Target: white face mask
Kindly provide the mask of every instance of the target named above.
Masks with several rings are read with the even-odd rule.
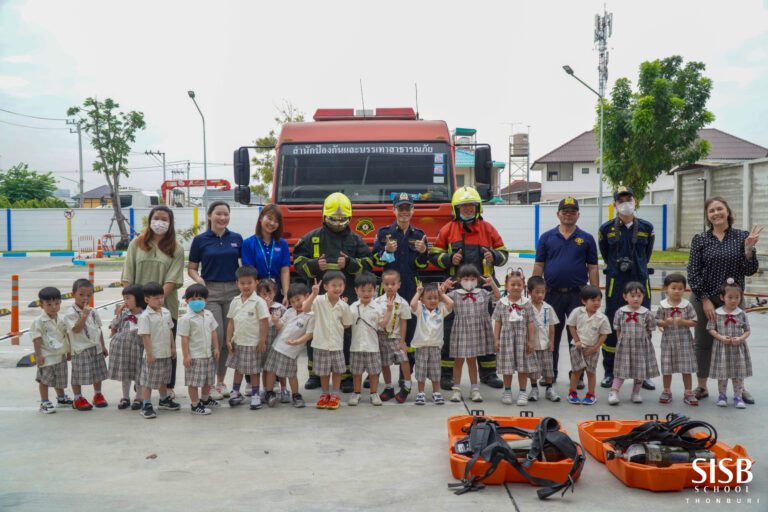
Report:
[[[170,227],[170,223],[165,221],[159,220],[151,220],[150,227],[153,232],[159,235],[163,235],[168,232]]]
[[[632,215],[635,211],[635,206],[633,201],[621,202],[617,207],[619,214],[627,216]]]
[[[461,282],[461,284],[462,288],[467,291],[470,291],[476,288],[477,284],[477,280],[465,280]]]

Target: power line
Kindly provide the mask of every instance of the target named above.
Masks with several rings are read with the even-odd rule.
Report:
[[[0,120],[0,123],[19,127],[35,129],[42,130],[67,130],[68,128],[41,127],[21,124]]]
[[[20,113],[0,108],[0,111],[8,113],[15,115],[31,118],[43,120],[58,121],[65,121],[68,119],[62,118],[52,118],[32,115]]]

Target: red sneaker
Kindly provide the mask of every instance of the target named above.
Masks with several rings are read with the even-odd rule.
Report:
[[[330,400],[330,395],[323,393],[325,394],[321,394],[320,398],[316,404],[316,408],[319,409],[324,409],[328,408],[329,398]]]
[[[104,408],[108,406],[108,403],[102,393],[96,393],[93,398],[93,405],[98,408]]]
[[[340,405],[341,397],[337,395],[333,394],[334,395],[330,395],[327,404],[326,408],[329,409],[338,409]]]
[[[87,411],[92,409],[92,405],[82,396],[77,399],[73,403],[72,407],[80,411]]]

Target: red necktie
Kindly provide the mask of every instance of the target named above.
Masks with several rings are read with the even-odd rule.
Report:
[[[734,315],[730,314],[727,314],[724,324],[724,325],[728,325],[730,323],[736,324],[737,323],[735,318]]]
[[[127,315],[125,318],[125,320],[129,321],[135,324],[137,324],[137,318],[135,315],[131,314],[132,315]]]
[[[671,314],[671,317],[673,317],[676,315],[683,317],[682,312],[679,307],[673,307]]]
[[[638,323],[638,312],[625,312],[626,317],[625,321],[628,322],[635,321],[633,322]]]
[[[477,300],[474,293],[472,292],[468,292],[464,295],[463,300],[464,301],[466,301],[468,299],[472,299],[473,302],[477,302],[475,301]]]
[[[511,305],[508,311],[510,313],[514,310],[519,311],[523,310],[522,309],[518,304],[511,304]]]

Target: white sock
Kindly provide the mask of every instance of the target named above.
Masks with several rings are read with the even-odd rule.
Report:
[[[123,398],[128,399],[129,399],[129,394],[131,386],[131,382],[129,381],[122,381],[122,388]]]

